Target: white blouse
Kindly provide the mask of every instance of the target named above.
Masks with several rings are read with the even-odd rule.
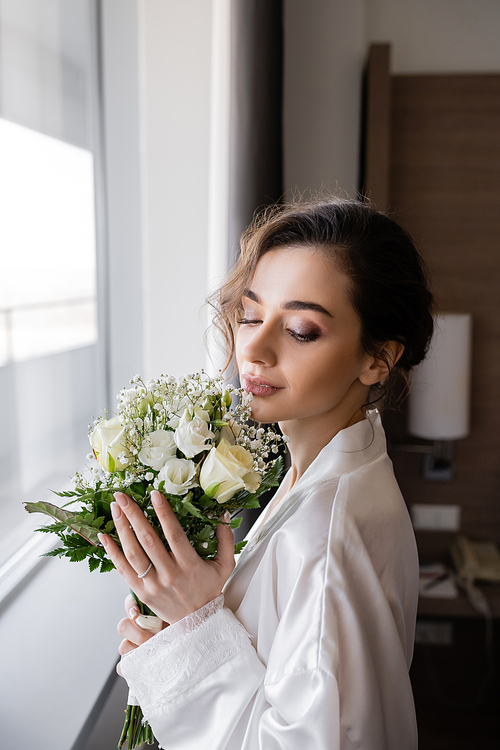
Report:
[[[410,518],[393,473],[379,414],[372,410],[366,419],[336,434],[266,521],[261,515],[250,533],[249,541],[225,587],[224,594],[195,613],[164,630],[122,659],[121,670],[161,745],[169,750],[302,750],[309,747],[318,750],[417,750],[417,735],[414,707],[408,671],[412,656],[418,591],[418,558]]]

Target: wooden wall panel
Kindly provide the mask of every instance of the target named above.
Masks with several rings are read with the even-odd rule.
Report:
[[[416,502],[459,503],[462,507],[462,530],[474,537],[493,538],[500,543],[500,75],[433,75],[429,76],[392,76],[390,206],[394,216],[414,236],[432,272],[439,309],[446,312],[471,312],[473,317],[472,426],[470,437],[457,442],[457,476],[452,482],[429,482],[420,478],[419,457],[394,453],[393,457],[399,481],[408,504]]]
[[[391,107],[390,44],[374,44],[370,46],[365,77],[365,95],[363,119],[363,128],[365,132],[363,163],[364,170],[362,192],[368,197],[373,205],[380,210],[387,211],[389,204],[390,139]]]

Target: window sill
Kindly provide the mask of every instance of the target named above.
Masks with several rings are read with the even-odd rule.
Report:
[[[85,563],[75,564],[55,558],[38,558],[40,547],[24,550],[16,566],[11,557],[11,573],[3,583],[12,587],[0,606],[0,639],[4,646],[0,668],[2,672],[2,740],[6,747],[49,747],[53,750],[66,750],[74,744],[114,668],[119,640],[115,625],[123,614],[123,600],[128,588],[116,572],[104,574],[90,573]],[[26,722],[26,706],[30,706],[30,721]],[[24,578],[14,586],[15,577],[22,574]],[[48,542],[49,537],[42,537],[40,544]],[[30,564],[32,573],[26,574],[26,569]]]

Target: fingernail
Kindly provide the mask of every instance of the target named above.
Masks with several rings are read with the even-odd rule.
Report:
[[[157,491],[154,491],[151,496],[153,505],[156,507],[161,507],[163,504],[164,499],[161,493]]]
[[[231,519],[229,511],[226,511],[224,515],[224,521],[227,523],[229,523]]]
[[[112,502],[110,506],[112,516],[114,520],[117,520],[121,515],[121,510],[119,506],[118,506],[116,502]]]
[[[114,494],[114,495],[116,502],[123,508],[127,507],[128,503],[128,496],[123,493],[118,492]]]
[[[102,546],[105,548],[107,547],[107,539],[105,535],[101,533],[98,533],[98,538]]]
[[[128,612],[129,618],[132,620],[136,619],[138,617],[139,613],[139,611],[137,607],[131,607]]]

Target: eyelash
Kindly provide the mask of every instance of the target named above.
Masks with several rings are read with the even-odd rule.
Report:
[[[310,333],[305,334],[301,334],[296,332],[292,330],[288,330],[289,335],[300,343],[307,343],[316,341],[319,337],[320,334],[314,331]],[[260,323],[262,321],[243,318],[236,322],[240,325],[248,325]]]
[[[290,331],[289,332],[294,338],[300,342],[309,343],[307,342],[312,342],[317,340],[320,334],[313,332],[306,334],[300,334],[296,332]]]

